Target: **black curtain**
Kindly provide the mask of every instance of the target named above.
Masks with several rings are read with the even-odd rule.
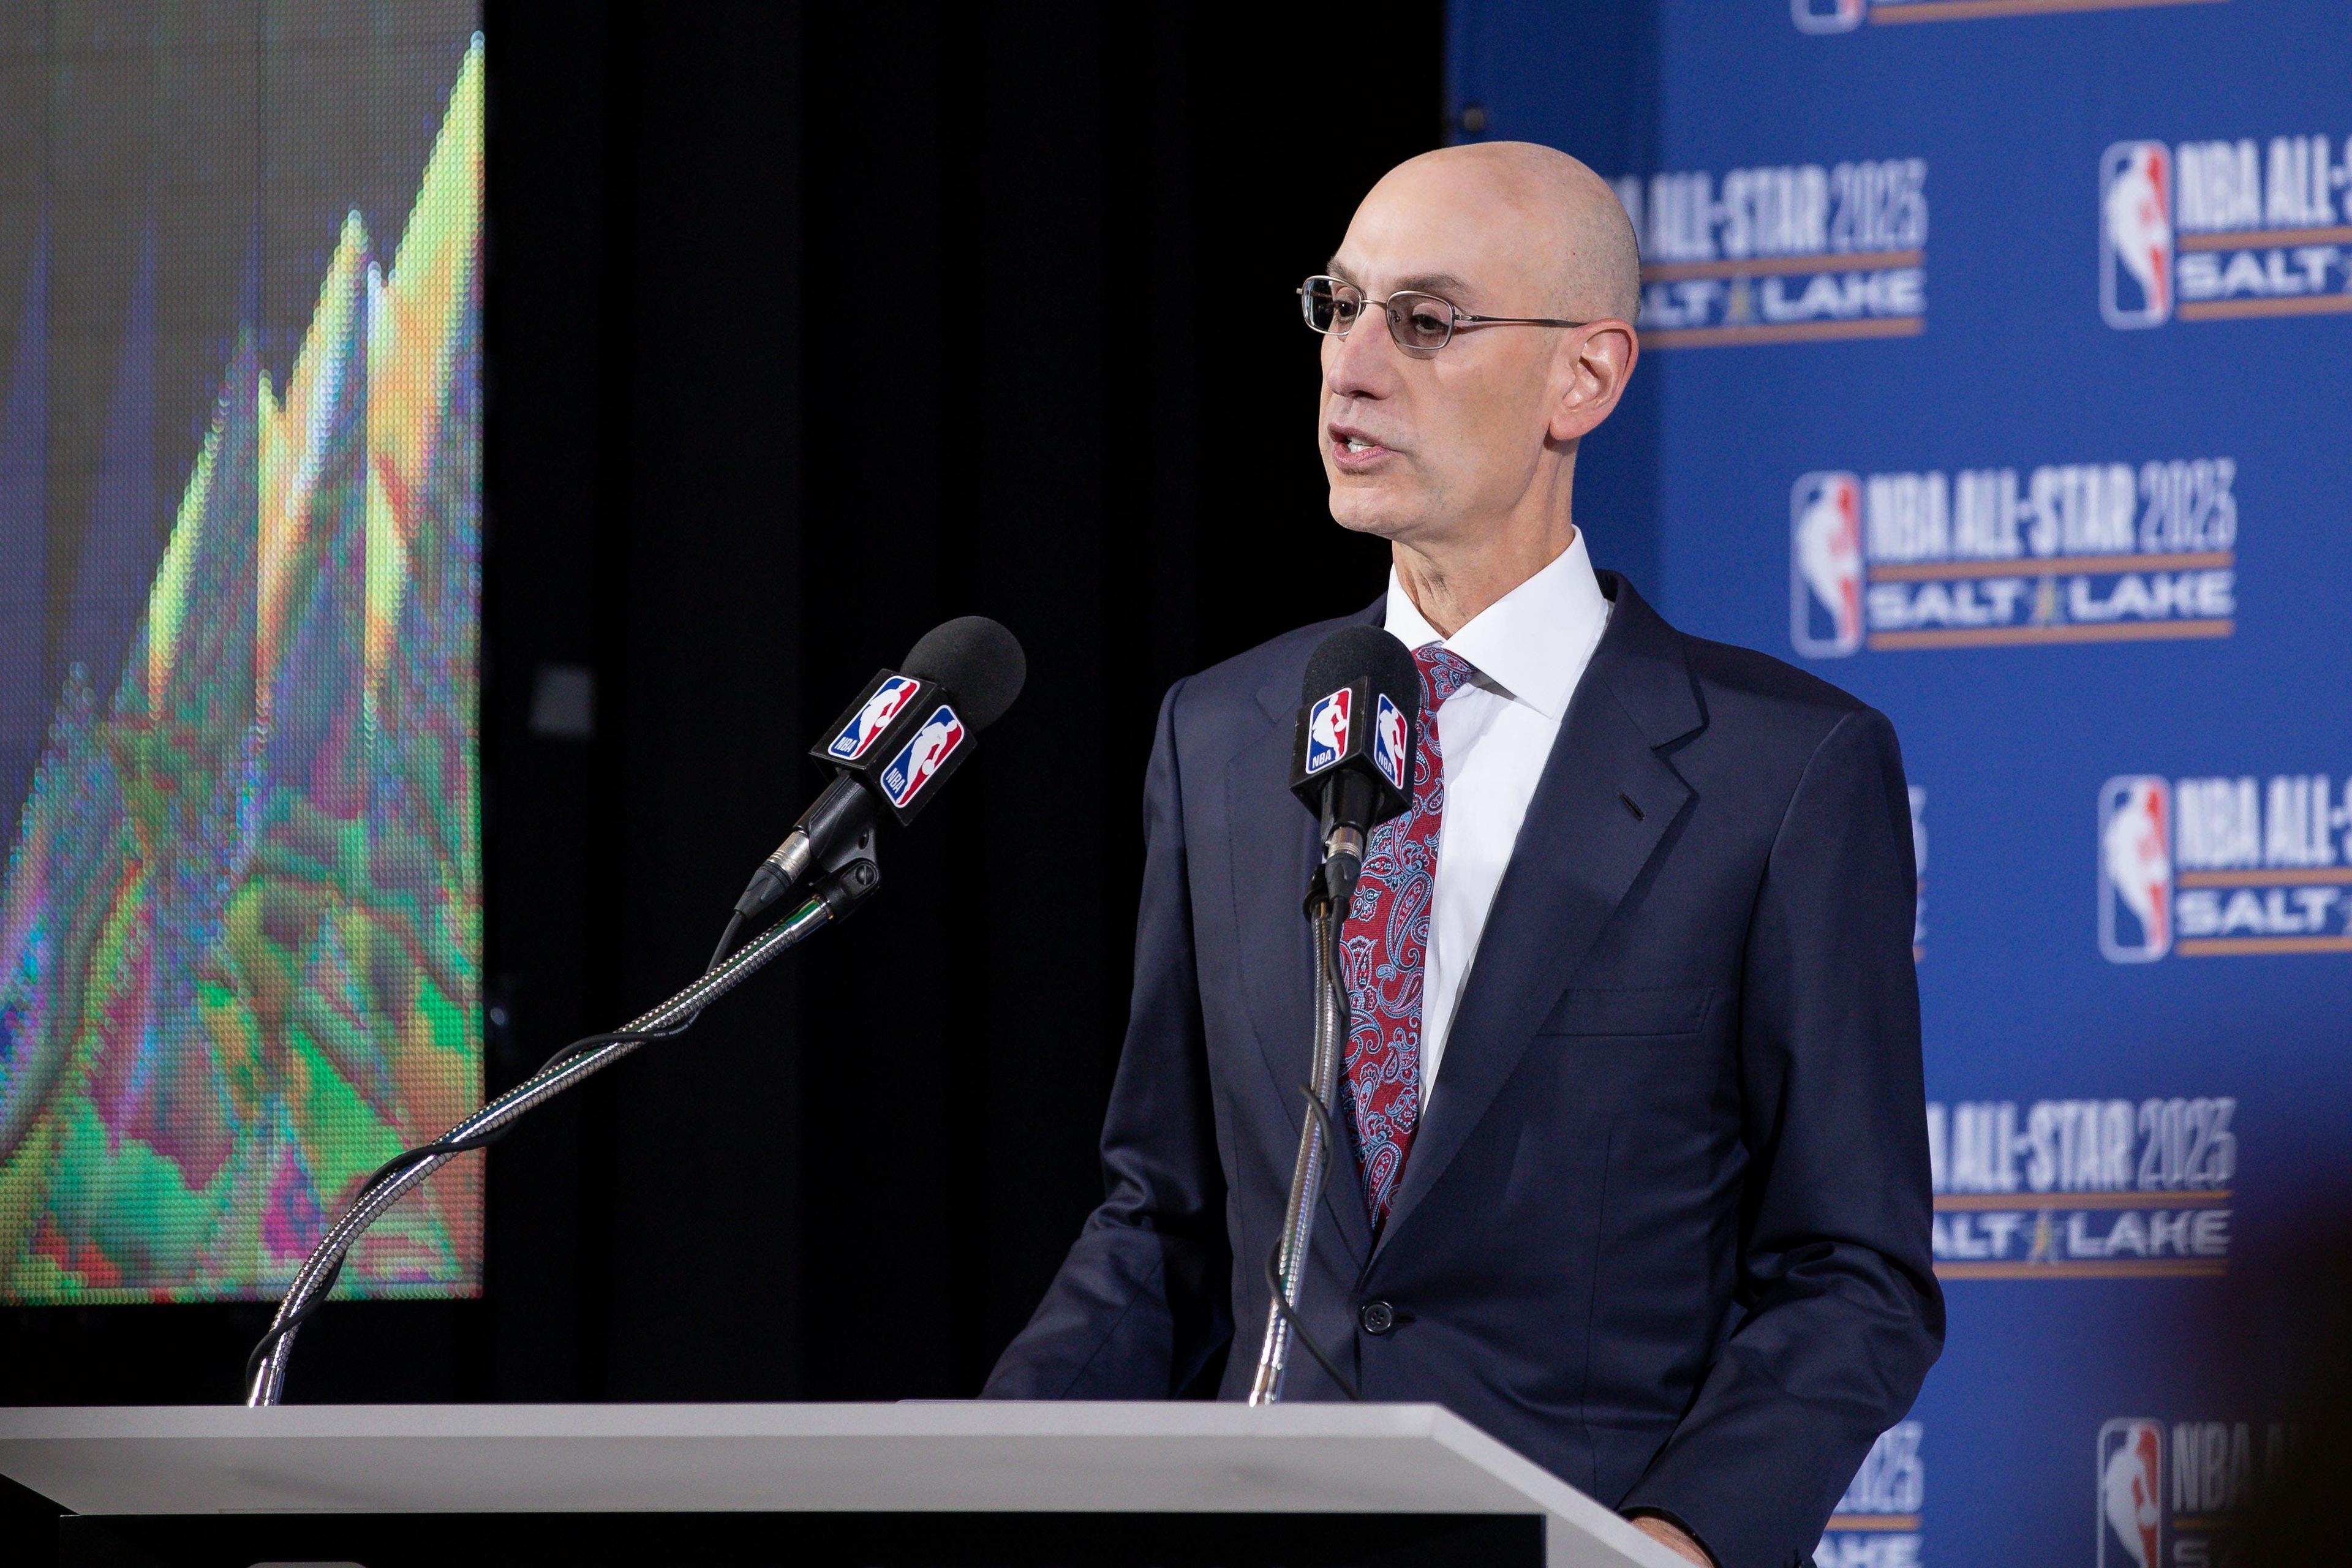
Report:
[[[1093,1146],[1124,1020],[1140,845],[1137,806],[1156,701],[1170,681],[1292,626],[1360,606],[1380,590],[1385,552],[1331,525],[1311,437],[1316,357],[1290,290],[1328,258],[1360,195],[1387,165],[1444,139],[1437,3],[1235,16],[1228,7],[632,5],[491,4],[485,734],[491,1089],[505,1088],[564,1040],[624,1021],[698,973],[736,894],[820,781],[803,752],[864,679],[950,615],[992,614],[1027,647],[1027,692],[920,824],[883,842],[881,893],[701,1021],[531,1120],[490,1154],[488,1292],[480,1302],[333,1304],[304,1333],[290,1399],[875,1398],[969,1395],[1024,1321],[1100,1190]],[[13,1312],[0,1403],[227,1400],[262,1307]],[[532,727],[533,696],[557,666],[587,670],[596,697],[587,735]]]

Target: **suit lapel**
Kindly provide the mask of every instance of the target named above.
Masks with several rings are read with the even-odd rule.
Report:
[[[1537,1027],[1566,987],[1693,793],[1657,749],[1703,723],[1676,635],[1614,574],[1601,573],[1601,583],[1614,602],[1609,626],[1577,689],[1533,798],[1482,934],[1427,1108],[1374,1257],[1387,1247],[1459,1152],[1523,1057]]]

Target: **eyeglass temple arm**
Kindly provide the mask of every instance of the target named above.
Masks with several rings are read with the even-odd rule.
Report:
[[[1565,328],[1574,328],[1588,325],[1591,321],[1542,318],[1507,318],[1480,315],[1462,311],[1456,307],[1453,314],[1455,326],[1465,323],[1495,324],[1537,324]],[[1360,291],[1359,308],[1376,303]],[[1307,290],[1303,283],[1294,289],[1294,294],[1304,299]],[[1389,301],[1377,301],[1385,310]]]
[[[1499,324],[1537,324],[1566,328],[1579,327],[1591,323],[1588,321],[1539,318],[1508,318],[1477,315],[1456,310],[1454,321],[1457,326],[1464,323]]]

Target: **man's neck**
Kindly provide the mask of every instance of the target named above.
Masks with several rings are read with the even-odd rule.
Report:
[[[1443,637],[1449,638],[1484,611],[1549,565],[1576,541],[1575,525],[1563,520],[1559,530],[1487,537],[1466,548],[1428,547],[1397,542],[1392,544],[1392,561],[1399,582],[1426,621]]]

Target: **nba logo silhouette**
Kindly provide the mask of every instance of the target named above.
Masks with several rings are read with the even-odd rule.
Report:
[[[919,689],[918,681],[896,675],[885,680],[826,750],[831,757],[845,761],[855,761],[863,756]]]
[[[2161,1494],[2163,1434],[2159,1423],[2143,1418],[2108,1420],[2098,1433],[2098,1534],[2097,1568],[2162,1568],[2159,1548],[2162,1519]]]
[[[2101,790],[2099,864],[2100,950],[2113,963],[2146,963],[2163,957],[2171,946],[2173,888],[2171,856],[2173,805],[2168,783],[2160,777],[2133,775],[2110,779]]]
[[[1310,776],[1336,763],[1347,750],[1351,713],[1352,689],[1343,688],[1317,701],[1310,711],[1304,772]]]
[[[1810,33],[1835,33],[1852,30],[1860,25],[1865,13],[1866,0],[1791,0],[1792,17],[1799,30]]]
[[[1861,542],[1861,481],[1849,472],[1818,472],[1801,476],[1791,491],[1791,637],[1796,651],[1810,658],[1850,656],[1862,647],[1864,567]]]
[[[2171,153],[2162,142],[2123,142],[2107,148],[2101,161],[2101,310],[2106,323],[2118,329],[2150,328],[2168,321],[2173,306],[2175,238],[2172,221],[2174,178]]]
[[[966,731],[950,706],[941,705],[880,775],[884,795],[895,807],[905,808],[931,779],[963,740]]]
[[[1374,739],[1373,760],[1380,773],[1398,790],[1406,789],[1406,725],[1402,713],[1388,696],[1382,694],[1378,697]]]

